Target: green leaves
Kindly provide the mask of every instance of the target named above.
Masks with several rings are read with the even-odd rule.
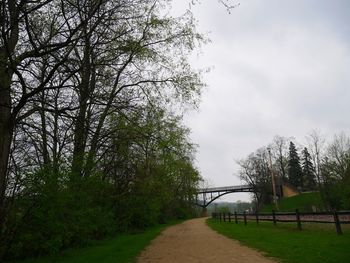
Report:
[[[10,193],[13,203],[5,229],[10,233],[15,227],[17,235],[1,235],[3,244],[11,240],[13,250],[9,249],[9,257],[39,255],[59,251],[67,247],[84,245],[88,240],[102,238],[117,230],[121,231],[146,227],[169,218],[189,216],[193,214],[192,197],[200,177],[193,163],[195,147],[189,140],[189,130],[183,126],[181,118],[183,106],[191,107],[197,103],[203,85],[200,73],[189,65],[188,56],[203,40],[195,28],[194,19],[190,13],[174,18],[166,15],[165,9],[170,1],[121,0],[99,1],[37,1],[21,6],[18,44],[14,45],[13,60],[1,55],[3,65],[11,61],[15,76],[10,78],[5,89],[9,91],[9,112],[15,112],[17,120],[12,140],[10,176],[5,172],[0,177],[8,179],[6,193]]]

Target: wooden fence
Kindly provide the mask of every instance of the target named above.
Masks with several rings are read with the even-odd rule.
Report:
[[[275,226],[278,222],[282,223],[291,222],[296,222],[298,230],[302,230],[302,223],[323,223],[334,224],[337,234],[339,235],[343,234],[341,226],[343,224],[350,224],[350,211],[336,211],[330,212],[308,213],[303,213],[296,209],[295,212],[278,212],[272,211],[272,213],[245,213],[247,212],[239,213],[215,213],[217,212],[212,213],[212,218],[222,221],[227,221],[229,222],[234,221],[237,225],[239,221],[243,221],[246,226],[248,221],[256,221],[257,225],[260,221],[271,221]]]

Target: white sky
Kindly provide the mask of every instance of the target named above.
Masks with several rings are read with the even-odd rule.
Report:
[[[197,164],[202,175],[206,179],[214,186],[236,185],[241,183],[237,175],[238,167],[235,162],[257,149],[270,143],[275,135],[294,137],[301,143],[305,142],[305,137],[314,129],[318,129],[324,134],[330,136],[341,131],[350,134],[350,63],[350,1],[346,0],[245,0],[233,2],[241,4],[229,14],[216,0],[202,0],[202,4],[197,4],[191,9],[198,22],[199,31],[208,35],[212,42],[203,47],[200,57],[193,59],[193,65],[198,68],[213,67],[212,71],[203,77],[208,86],[203,93],[199,111],[188,114],[184,120],[191,129],[193,142],[198,144]],[[187,1],[174,0],[172,12],[179,13],[184,12],[188,7]],[[221,200],[247,200],[247,194],[231,196]]]

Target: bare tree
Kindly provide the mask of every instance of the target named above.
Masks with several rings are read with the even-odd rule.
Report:
[[[313,130],[307,137],[308,142],[309,146],[308,148],[310,151],[311,156],[313,164],[315,168],[315,172],[317,180],[318,185],[320,186],[322,182],[321,167],[321,161],[322,161],[325,142],[325,139],[318,130]]]
[[[273,138],[273,141],[271,145],[272,153],[274,157],[277,170],[279,172],[279,176],[281,177],[283,181],[287,180],[287,176],[288,156],[288,143],[290,140],[290,138],[283,137],[278,135]]]
[[[239,175],[241,179],[251,186],[255,190],[253,192],[258,204],[258,207],[271,201],[271,194],[272,190],[271,185],[271,176],[269,164],[268,159],[268,154],[266,148],[260,148],[255,152],[251,154],[245,159],[241,160],[237,162],[240,167]]]

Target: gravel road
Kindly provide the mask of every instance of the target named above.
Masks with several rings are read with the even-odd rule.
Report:
[[[200,218],[186,221],[184,223],[169,227],[148,246],[141,254],[138,259],[137,263],[172,263],[215,262],[219,263],[223,262],[252,263],[277,263],[273,259],[267,258],[257,251],[241,245],[238,241],[232,240],[221,235],[210,229],[205,222],[206,218]]]

